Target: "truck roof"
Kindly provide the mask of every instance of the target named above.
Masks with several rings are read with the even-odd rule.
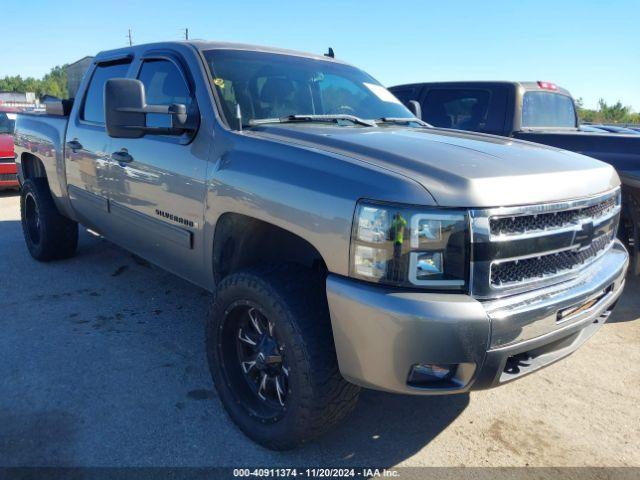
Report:
[[[471,81],[451,81],[417,82],[408,84],[397,85],[391,88],[421,87],[426,85],[431,86],[443,86],[447,85],[463,87],[476,86],[496,86],[500,85],[520,87],[527,91],[543,91],[571,96],[570,92],[567,90],[550,82],[542,81],[507,81],[503,80],[489,81]],[[553,85],[554,88],[543,88],[541,84]]]
[[[317,54],[273,47],[240,43],[198,40],[186,40],[184,41],[173,41],[150,43],[130,46],[117,49],[102,51],[97,55],[95,61],[99,62],[107,58],[114,56],[123,55],[137,50],[146,49],[152,47],[161,48],[165,48],[178,45],[188,45],[200,51],[216,49],[241,50],[290,55],[313,59],[346,64],[346,62],[320,54]]]

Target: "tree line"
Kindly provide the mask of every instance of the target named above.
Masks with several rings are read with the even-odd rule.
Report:
[[[582,98],[578,98],[576,101],[577,112],[581,123],[586,123],[607,124],[611,123],[632,124],[640,124],[640,113],[636,113],[632,111],[631,107],[625,106],[619,101],[611,105],[607,104],[603,99],[600,99],[596,110],[584,108]]]
[[[50,72],[46,74],[40,79],[29,77],[23,78],[21,75],[0,77],[0,92],[14,92],[19,93],[34,92],[39,99],[46,95],[50,95],[61,98],[67,98],[67,74],[66,69],[67,65],[53,67]]]

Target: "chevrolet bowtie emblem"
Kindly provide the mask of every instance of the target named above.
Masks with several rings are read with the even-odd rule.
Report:
[[[586,221],[581,223],[580,229],[575,232],[573,245],[579,245],[579,250],[583,250],[590,247],[594,238],[594,234],[595,230],[594,225],[592,221]]]

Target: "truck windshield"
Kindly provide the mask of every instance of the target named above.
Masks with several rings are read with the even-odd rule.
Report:
[[[545,127],[576,128],[576,117],[574,105],[572,99],[565,95],[555,93],[543,92],[527,92],[524,94],[522,114],[522,127],[536,128]]]
[[[383,118],[410,118],[414,116],[392,94],[366,73],[351,66],[327,60],[291,55],[239,50],[207,50],[204,54],[211,71],[214,86],[218,93],[226,118],[230,125],[237,125],[236,114],[239,104],[244,126],[266,119],[282,119],[290,116],[329,115],[347,115],[361,119],[375,120]],[[340,121],[332,125],[343,125]]]

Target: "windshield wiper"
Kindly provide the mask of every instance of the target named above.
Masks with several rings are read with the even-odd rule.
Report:
[[[256,125],[272,123],[285,123],[308,122],[324,122],[337,123],[341,121],[348,121],[357,124],[370,127],[377,127],[376,123],[373,121],[362,119],[356,116],[346,114],[326,115],[305,114],[301,115],[290,115],[285,117],[261,119],[253,119],[249,121],[249,125]]]
[[[416,123],[424,127],[431,127],[433,126],[424,121],[415,117],[409,117],[405,118],[401,117],[384,117],[375,121],[378,123],[386,123],[401,124]]]

